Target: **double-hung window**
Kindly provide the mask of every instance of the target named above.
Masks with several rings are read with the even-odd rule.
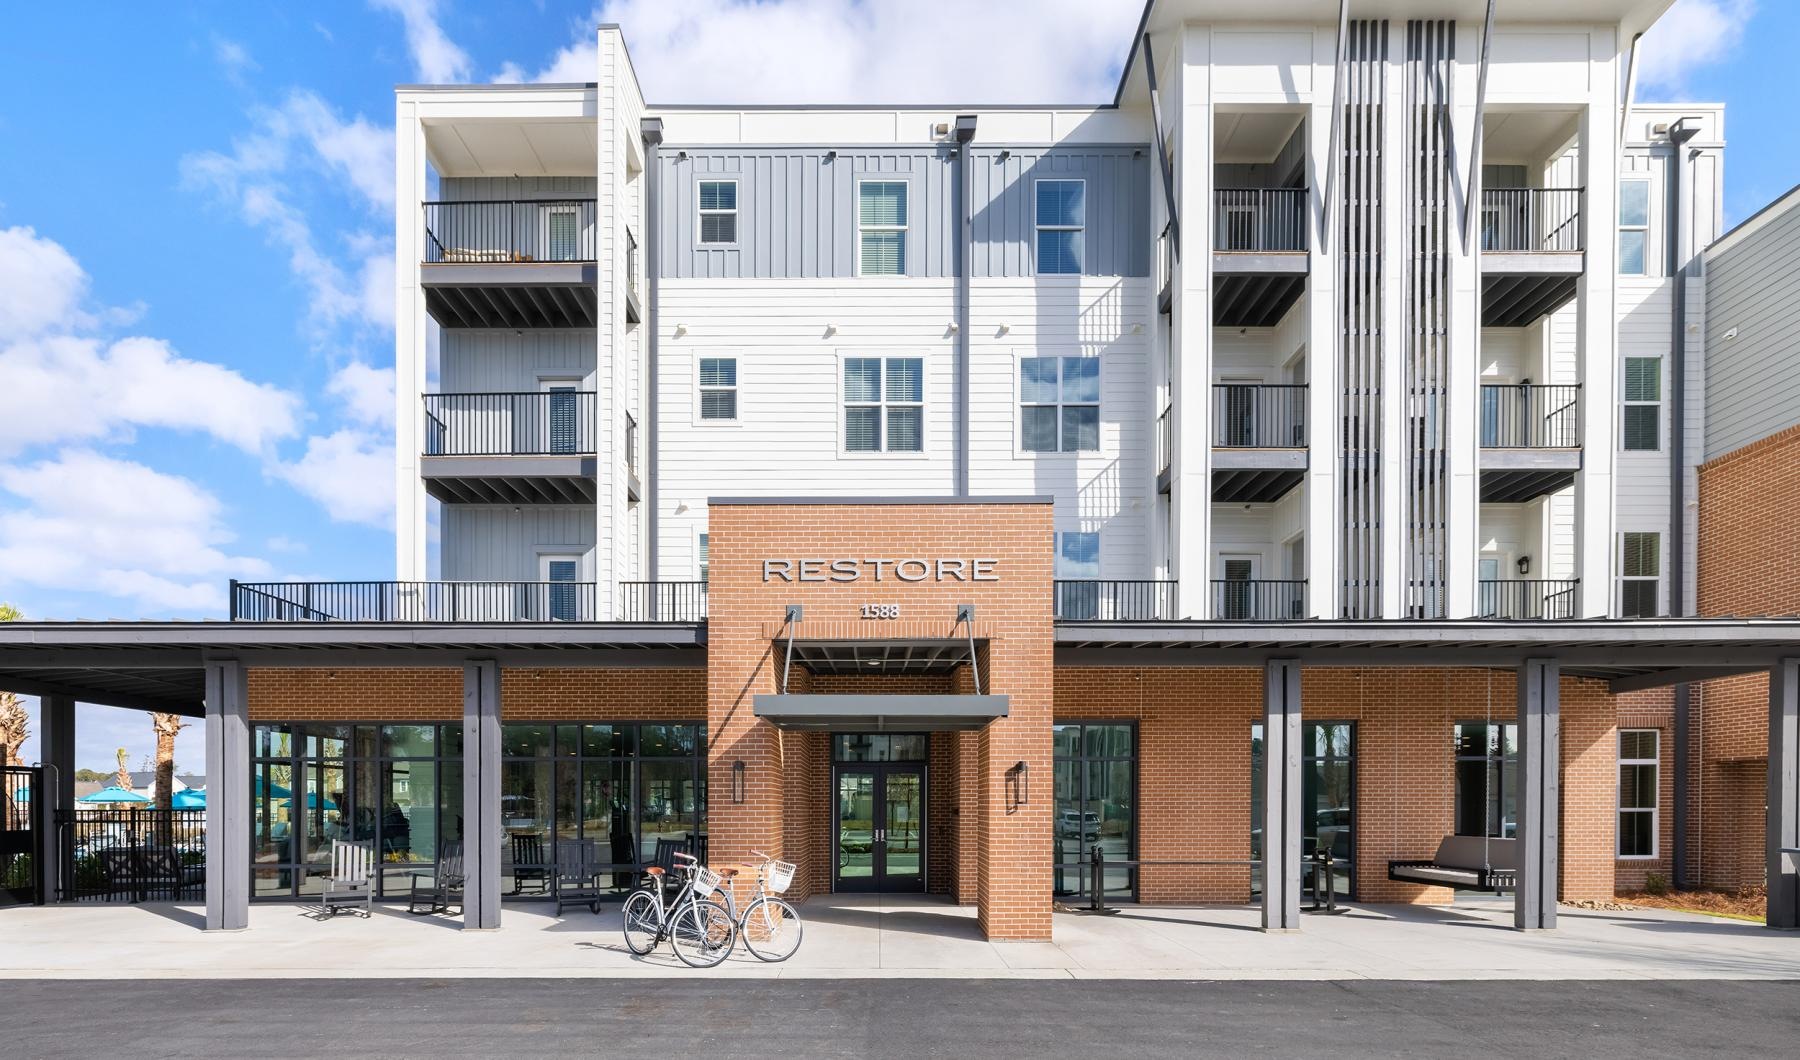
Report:
[[[1651,617],[1659,613],[1660,581],[1660,534],[1656,532],[1625,532],[1620,535],[1621,548],[1619,597],[1621,618]]]
[[[698,242],[703,245],[728,245],[737,243],[738,183],[734,180],[700,180],[698,184]]]
[[[1662,357],[1626,357],[1624,373],[1621,448],[1627,451],[1655,451],[1661,448],[1661,433],[1660,426]]]
[[[702,532],[697,535],[697,564],[699,581],[704,584],[708,581],[709,573],[709,533]]]
[[[1658,852],[1658,798],[1659,732],[1653,729],[1643,730],[1622,729],[1618,733],[1618,799],[1617,856],[1624,858],[1655,858]]]
[[[858,269],[862,276],[901,276],[906,274],[905,243],[908,220],[908,185],[905,181],[865,180],[858,183]]]
[[[706,357],[699,360],[699,386],[700,418],[705,421],[733,421],[737,419],[737,400],[736,359],[727,357]]]
[[[848,357],[843,364],[845,450],[851,452],[919,452],[923,450],[923,359],[919,357]]]
[[[1098,451],[1099,445],[1100,358],[1088,356],[1035,356],[1020,358],[1021,448],[1029,452],[1057,452]]]
[[[1648,276],[1649,181],[1642,179],[1628,179],[1620,182],[1619,189],[1618,238],[1618,271],[1620,275]]]
[[[1081,179],[1039,179],[1035,184],[1036,259],[1037,273],[1041,275],[1080,274],[1085,270],[1085,181]]]

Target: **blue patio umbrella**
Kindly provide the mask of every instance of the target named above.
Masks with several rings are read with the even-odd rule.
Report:
[[[290,790],[278,784],[266,783],[261,776],[255,776],[254,781],[254,794],[259,798],[265,796],[276,799],[290,798],[292,794]]]
[[[206,804],[205,790],[188,788],[174,793],[171,798],[171,808],[177,810],[191,810],[204,809]]]
[[[82,803],[105,804],[146,804],[152,801],[142,794],[113,785],[81,797],[75,800]]]

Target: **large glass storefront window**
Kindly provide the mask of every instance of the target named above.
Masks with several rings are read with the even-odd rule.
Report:
[[[1322,850],[1329,850],[1333,861],[1332,888],[1337,894],[1348,897],[1354,895],[1355,825],[1355,727],[1350,722],[1315,722],[1302,724],[1301,805],[1302,858],[1310,860]],[[1264,771],[1266,767],[1263,725],[1252,724],[1251,751],[1251,857],[1260,863],[1263,857]],[[1260,864],[1252,869],[1252,894],[1261,894],[1263,870]],[[1303,864],[1303,878],[1310,887],[1312,868]]]
[[[1054,890],[1059,897],[1087,892],[1090,850],[1099,845],[1107,859],[1131,860],[1136,858],[1136,726],[1128,722],[1065,722],[1053,726],[1055,786],[1054,855]],[[1130,899],[1136,896],[1137,870],[1122,865],[1106,869],[1102,887],[1107,896]]]
[[[1453,733],[1455,761],[1455,834],[1507,838],[1516,837],[1517,765],[1517,724],[1468,722],[1455,724]]]

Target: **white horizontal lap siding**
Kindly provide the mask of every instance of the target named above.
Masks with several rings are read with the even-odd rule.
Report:
[[[441,506],[441,577],[451,581],[536,581],[540,579],[539,558],[543,551],[568,548],[583,555],[582,580],[594,578],[592,552],[595,542],[594,508],[590,506],[496,506],[449,504]]]
[[[1619,359],[1615,367],[1616,391],[1622,407],[1624,363],[1630,357],[1662,357],[1662,382],[1661,448],[1657,451],[1626,451],[1620,448],[1622,427],[1603,443],[1612,445],[1616,451],[1615,476],[1617,531],[1667,531],[1669,506],[1668,447],[1670,440],[1670,308],[1671,282],[1666,278],[1618,278],[1619,336]],[[1601,440],[1589,436],[1588,445],[1601,444]],[[1622,416],[1614,420],[1622,426]]]

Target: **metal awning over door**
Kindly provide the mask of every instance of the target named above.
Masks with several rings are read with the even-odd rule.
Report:
[[[1008,714],[1009,697],[1005,695],[781,694],[762,694],[754,697],[754,715],[783,729],[825,731],[910,732],[933,731],[962,731],[978,729]]]

